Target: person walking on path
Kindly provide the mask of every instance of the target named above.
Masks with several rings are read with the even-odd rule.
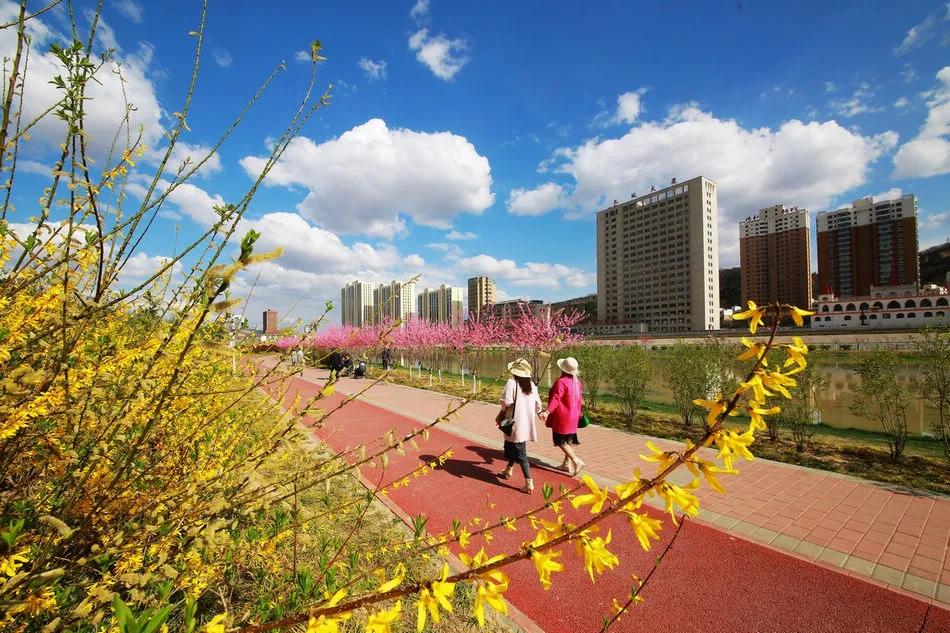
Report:
[[[542,407],[537,388],[531,379],[532,372],[530,363],[522,357],[508,364],[511,377],[506,383],[501,399],[501,409],[496,418],[496,423],[506,434],[504,445],[504,455],[508,462],[506,467],[498,476],[502,479],[510,479],[515,463],[519,464],[525,479],[524,487],[520,490],[529,495],[534,489],[526,447],[528,441],[534,442],[538,439],[536,425],[536,420],[541,412]]]
[[[573,447],[579,444],[577,433],[579,419],[582,413],[583,397],[582,384],[578,377],[579,369],[577,360],[573,356],[557,360],[557,365],[562,373],[551,387],[548,398],[546,426],[552,429],[553,442],[564,454],[564,460],[558,468],[567,472],[573,477],[586,465],[577,455]]]

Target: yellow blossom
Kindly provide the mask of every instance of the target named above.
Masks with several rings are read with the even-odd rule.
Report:
[[[767,365],[767,359],[763,357],[766,351],[766,344],[761,342],[755,342],[745,337],[741,337],[741,342],[747,349],[737,357],[737,360],[742,361],[747,361],[753,359],[757,360],[762,357],[762,364],[763,366]]]
[[[440,622],[439,607],[449,612],[453,611],[451,603],[448,599],[453,595],[456,582],[446,582],[449,572],[449,566],[444,563],[441,574],[441,580],[431,582],[429,586],[421,590],[417,606],[418,611],[417,618],[417,631],[423,631],[428,614],[435,624]]]
[[[618,497],[622,500],[631,496],[639,490],[643,486],[644,480],[642,479],[640,470],[636,467],[633,472],[633,477],[629,482],[617,485],[616,490]]]
[[[346,612],[345,613],[337,614],[330,616],[321,615],[317,617],[310,616],[306,633],[339,633],[340,629],[338,624],[351,618],[352,613]],[[332,607],[339,603],[347,594],[346,589],[340,589],[324,604],[320,607]]]
[[[367,633],[392,633],[392,625],[401,619],[402,607],[401,600],[397,600],[393,607],[387,610],[380,611],[372,614],[367,618],[364,631]]]
[[[645,513],[638,513],[631,510],[625,510],[628,521],[644,551],[649,551],[651,547],[650,539],[658,540],[662,526],[662,522],[649,516]]]
[[[793,339],[793,344],[784,346],[787,353],[788,357],[784,364],[786,367],[795,363],[801,370],[807,366],[807,361],[805,357],[808,353],[809,349],[805,343],[801,338],[796,336]]]
[[[469,543],[470,538],[470,534],[465,528],[461,528],[458,532],[458,541],[461,548],[467,548]]]
[[[792,373],[798,373],[794,370],[791,372],[784,374],[779,371],[769,371],[764,373],[761,379],[764,386],[781,394],[786,398],[791,398],[791,394],[786,387],[793,387],[797,385],[796,380],[788,376]]]
[[[741,457],[747,460],[753,460],[753,455],[747,448],[753,443],[755,438],[751,431],[740,434],[732,430],[718,432],[715,437],[715,443],[721,449],[717,457],[721,458],[727,469],[732,470],[735,456]]]
[[[582,478],[582,482],[589,488],[591,494],[579,495],[571,500],[572,506],[576,509],[586,505],[591,505],[590,514],[598,514],[607,500],[610,493],[609,488],[600,489],[591,477],[585,474]]]
[[[226,628],[226,614],[220,614],[213,617],[212,620],[207,623],[203,629],[203,633],[224,633]]]
[[[503,614],[507,614],[507,604],[502,596],[508,588],[510,579],[499,569],[494,569],[477,575],[475,615],[480,627],[484,625],[485,613],[484,609],[485,605]],[[488,559],[483,547],[474,557],[469,556],[463,552],[459,553],[463,563],[472,569],[491,564],[501,559],[501,554]]]
[[[725,411],[728,406],[728,402],[724,399],[722,393],[716,395],[716,399],[712,400],[697,399],[692,402],[696,405],[702,407],[708,410],[706,421],[707,426],[712,427],[718,420],[721,414]],[[734,412],[730,412],[730,415],[735,415]]]
[[[674,525],[677,524],[674,505],[678,507],[690,516],[695,516],[699,510],[699,499],[685,488],[668,482],[663,482],[656,493],[665,501],[666,507],[666,511],[671,515]],[[696,488],[696,483],[694,482],[687,487],[692,488]]]
[[[751,334],[755,334],[758,326],[763,322],[763,318],[766,312],[767,307],[758,307],[754,301],[749,300],[747,303],[748,309],[733,315],[733,320],[741,320],[750,319],[749,326],[749,330]]]
[[[12,553],[7,557],[0,560],[0,573],[4,574],[10,577],[14,576],[23,563],[28,561],[27,550],[23,549],[16,553]]]
[[[774,406],[767,409],[761,408],[756,402],[747,402],[746,409],[751,421],[750,422],[749,430],[753,431],[758,430],[767,430],[767,425],[762,416],[778,414],[781,411],[780,407]]]
[[[396,567],[394,576],[390,581],[385,581],[385,573],[381,570],[377,570],[377,576],[381,583],[380,587],[377,589],[377,593],[384,593],[396,588],[403,582],[406,574],[406,567],[400,562]]]
[[[607,549],[612,537],[612,531],[608,531],[607,538],[599,537],[593,538],[585,537],[575,544],[578,554],[584,556],[584,565],[589,574],[593,583],[595,571],[600,576],[606,569],[611,569],[619,563],[619,559]]]
[[[675,462],[678,458],[678,453],[674,451],[664,451],[658,447],[651,441],[647,441],[646,445],[654,454],[647,456],[640,454],[642,460],[658,463],[657,470],[662,471]]]
[[[813,311],[804,310],[794,306],[788,305],[784,307],[788,310],[789,314],[796,325],[800,327],[804,325],[803,317],[807,316],[811,316],[816,313]]]
[[[756,372],[748,381],[740,383],[740,387],[741,391],[752,390],[754,400],[759,403],[764,403],[767,397],[775,394],[766,389],[763,380],[761,372]]]
[[[551,585],[551,572],[563,572],[563,565],[555,559],[561,556],[561,552],[549,550],[542,552],[534,550],[530,553],[541,584],[544,590],[549,590]]]

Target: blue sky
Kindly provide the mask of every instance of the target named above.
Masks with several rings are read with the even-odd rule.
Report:
[[[269,144],[293,113],[309,76],[308,43],[320,38],[327,61],[319,66],[319,85],[333,84],[332,105],[314,116],[250,206],[246,224],[264,232],[261,248],[283,246],[286,256],[243,276],[235,292],[246,292],[260,274],[247,306],[253,324],[266,306],[307,319],[350,278],[380,281],[422,274],[421,284],[457,284],[476,273],[495,276],[503,297],[561,299],[596,291],[594,213],[607,201],[701,174],[719,182],[721,267],[738,264],[737,221],[771,204],[806,206],[813,214],[863,196],[910,191],[919,196],[921,245],[933,245],[950,236],[950,5],[944,2],[821,2],[783,3],[740,1],[570,3],[566,2],[424,2],[271,3],[211,0],[200,77],[180,157],[202,155],[271,70],[284,60],[287,69],[202,173],[170,197],[129,274],[134,278],[171,252],[177,227],[179,243],[203,229],[213,202],[238,200],[257,174]],[[116,47],[138,123],[156,156],[190,78],[200,7],[196,2],[106,0],[99,48]],[[24,156],[23,188],[18,193],[18,208],[27,216],[59,140],[55,122],[38,129]],[[66,31],[65,12],[58,9],[34,20],[34,87],[27,91],[33,107],[40,108],[51,89],[42,86],[44,51]],[[121,116],[116,80],[104,77],[90,129],[103,153]],[[150,152],[130,181],[129,196],[134,199],[156,161]],[[0,5],[5,22],[16,10],[8,2]],[[0,36],[4,55],[11,46],[10,36]]]

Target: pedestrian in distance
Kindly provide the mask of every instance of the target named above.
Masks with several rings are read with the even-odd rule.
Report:
[[[561,374],[551,387],[548,398],[546,424],[552,431],[553,444],[564,453],[564,460],[558,468],[574,476],[586,465],[577,455],[574,447],[579,445],[577,433],[579,421],[582,415],[583,397],[583,386],[578,377],[579,367],[577,360],[571,356],[556,361]]]
[[[496,423],[505,435],[504,448],[504,455],[507,460],[507,466],[498,476],[502,479],[508,480],[512,475],[515,464],[520,465],[525,481],[522,492],[529,494],[534,490],[534,486],[526,449],[527,442],[537,442],[536,421],[542,409],[541,403],[537,388],[531,379],[532,371],[530,363],[522,357],[508,364],[508,369],[511,375],[504,388],[501,399],[501,408],[496,418]]]
[[[387,347],[383,349],[381,354],[381,358],[384,371],[392,368],[391,359],[391,350]]]
[[[329,378],[332,379],[339,378],[341,370],[343,369],[343,356],[339,351],[335,350],[327,357],[327,364],[330,369]]]

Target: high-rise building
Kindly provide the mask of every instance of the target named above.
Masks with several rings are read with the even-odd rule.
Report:
[[[673,182],[669,187],[623,202],[617,202],[597,213],[598,320],[605,323],[626,324],[646,324],[652,332],[719,330],[719,274],[717,224],[717,184],[701,176],[682,183]]]
[[[404,321],[415,316],[417,307],[417,300],[414,281],[406,283],[395,281],[386,284],[382,284],[373,289],[373,298],[377,319],[382,320],[390,319]]]
[[[529,300],[524,298],[496,303],[492,306],[494,317],[500,321],[507,321],[518,318],[523,314],[536,317],[550,316],[551,310],[551,304],[546,304],[541,300]]]
[[[421,319],[436,323],[454,323],[462,321],[463,303],[463,289],[442,284],[438,289],[425,288],[417,295],[417,316]]]
[[[496,303],[496,289],[495,282],[492,278],[482,276],[468,279],[468,319],[477,321],[480,317],[483,308],[487,305]]]
[[[834,211],[818,212],[817,219],[818,279],[820,293],[843,297],[869,295],[871,287],[919,284],[919,268],[917,222],[917,200],[915,195],[909,194],[899,198],[877,201],[870,197],[854,201],[851,206]]]
[[[742,305],[751,300],[761,305],[775,302],[808,308],[812,300],[812,290],[809,227],[807,210],[795,207],[790,209],[781,204],[759,210],[758,215],[740,222],[740,280]]]
[[[373,284],[355,280],[345,285],[341,290],[342,324],[360,327],[373,324],[375,321],[374,308],[375,310]]]
[[[264,334],[270,335],[274,335],[278,333],[278,314],[276,310],[272,309],[268,309],[263,312],[262,323],[263,327],[262,327]]]

